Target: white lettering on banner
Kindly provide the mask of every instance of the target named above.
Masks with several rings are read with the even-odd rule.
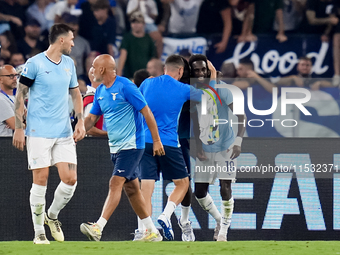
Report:
[[[162,61],[164,62],[168,56],[173,54],[177,54],[183,49],[188,49],[191,53],[196,54],[201,54],[205,55],[207,48],[207,40],[203,37],[196,37],[184,39],[178,39],[166,37],[164,38],[163,39],[163,48]]]
[[[256,72],[260,74],[269,73],[273,72],[277,67],[281,75],[284,75],[288,73],[293,70],[294,66],[298,63],[298,58],[297,54],[293,51],[289,51],[285,53],[281,56],[277,50],[270,50],[266,52],[263,56],[261,61],[259,56],[255,51],[257,42],[253,42],[249,43],[249,47],[243,51],[242,51],[246,43],[242,42],[237,44],[234,50],[233,55],[231,58],[225,60],[224,63],[232,63],[237,67],[239,63],[239,60],[246,57],[250,57],[254,64],[254,68]],[[329,65],[322,66],[329,48],[329,43],[323,42],[318,53],[316,52],[311,52],[306,55],[315,60],[312,70],[315,74],[320,75],[324,73],[329,69]]]
[[[281,91],[282,96],[281,105],[281,114],[286,116],[286,106],[292,104],[297,106],[301,111],[305,115],[312,115],[302,104],[307,102],[311,99],[311,94],[309,90],[304,88],[282,88]],[[240,115],[244,114],[244,96],[242,90],[234,85],[230,85],[224,83],[220,84],[215,84],[215,88],[225,88],[229,89],[233,96],[233,115]],[[273,102],[271,108],[267,110],[258,110],[254,108],[253,103],[253,99],[252,86],[247,88],[248,99],[247,104],[250,111],[251,112],[256,115],[261,116],[272,114],[277,108],[277,96],[278,98],[277,88],[273,88]],[[201,115],[207,115],[207,110],[206,108],[207,104],[207,96],[204,94],[202,94],[201,101]],[[305,97],[301,97],[302,94]]]

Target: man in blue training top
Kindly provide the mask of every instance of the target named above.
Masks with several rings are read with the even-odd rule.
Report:
[[[83,117],[83,107],[82,98],[78,86],[74,61],[68,56],[73,46],[73,30],[65,24],[56,24],[51,27],[49,36],[50,46],[46,51],[28,59],[21,74],[19,87],[17,92],[15,106],[15,132],[13,138],[13,145],[22,151],[25,143],[24,125],[23,121],[24,109],[24,97],[29,92],[29,97],[27,113],[27,125],[26,130],[27,140],[28,168],[33,172],[33,183],[30,192],[30,203],[35,235],[34,244],[50,244],[45,235],[44,222],[50,227],[51,233],[56,241],[65,241],[60,222],[57,219],[59,213],[72,198],[77,184],[77,173],[76,169],[77,163],[75,143],[85,136]],[[45,198],[49,169],[51,165],[56,165],[61,181],[55,192],[54,199],[47,213],[45,213]],[[72,138],[72,131],[68,109],[69,92],[72,96],[76,117],[78,121]]]
[[[194,177],[195,185],[195,196],[198,202],[203,209],[213,216],[216,221],[217,225],[214,232],[214,239],[218,241],[226,241],[227,232],[231,222],[231,218],[234,207],[234,201],[232,196],[231,183],[235,181],[236,173],[236,158],[241,154],[241,146],[243,135],[245,131],[245,115],[238,115],[238,128],[237,137],[235,138],[233,130],[230,124],[218,125],[218,133],[217,139],[210,139],[204,136],[201,125],[199,138],[203,141],[202,147],[203,151],[198,151],[196,162]],[[200,87],[205,78],[209,78],[210,74],[208,68],[209,62],[205,56],[197,54],[190,57],[189,62],[191,69],[192,77],[198,80],[196,86]],[[216,90],[221,99],[222,105],[217,101],[215,108],[217,118],[227,120],[229,124],[229,108],[233,111],[233,98],[232,94],[228,88],[218,88]],[[220,192],[222,199],[222,203],[221,214],[218,210],[208,191],[209,185],[214,183],[217,178],[220,180]],[[213,172],[202,170],[205,169],[210,169],[212,167],[217,170]],[[223,171],[218,171],[218,169],[224,169]],[[198,115],[201,112],[198,108]],[[203,115],[198,118],[202,119]]]
[[[146,227],[142,241],[162,241],[162,237],[154,225],[146,208],[145,201],[140,190],[136,171],[144,152],[145,144],[145,134],[143,125],[142,114],[144,117],[153,143],[152,156],[156,155],[160,156],[164,155],[163,145],[159,136],[156,122],[143,96],[138,89],[136,85],[126,78],[122,77],[116,75],[116,65],[114,60],[108,53],[97,57],[93,62],[91,69],[94,81],[102,83],[96,90],[92,108],[89,115],[85,120],[85,126],[86,130],[91,129],[103,113],[107,129],[111,156],[114,166],[113,174],[110,180],[109,191],[106,201],[103,207],[101,216],[96,223],[83,223],[80,227],[81,232],[87,236],[90,240],[96,241],[100,241],[103,229],[119,203],[121,195],[123,187],[135,212]]]
[[[179,81],[183,74],[184,67],[184,63],[182,59],[179,55],[170,55],[165,62],[165,75],[155,78],[148,79],[143,82],[140,89],[156,119],[161,140],[164,146],[165,156],[159,157],[153,157],[152,148],[153,144],[150,131],[147,127],[145,133],[145,142],[146,140],[145,152],[142,158],[140,166],[141,174],[141,188],[147,203],[149,212],[151,212],[151,199],[155,184],[155,180],[159,180],[160,169],[162,172],[163,180],[169,180],[174,182],[175,188],[169,197],[163,213],[158,217],[158,223],[163,227],[165,238],[169,240],[174,240],[174,235],[171,224],[170,219],[176,207],[183,199],[188,189],[189,183],[188,174],[181,150],[177,132],[178,126],[178,121],[183,105],[187,100],[200,101],[203,92]],[[216,71],[213,67],[212,74],[212,78],[216,78]]]

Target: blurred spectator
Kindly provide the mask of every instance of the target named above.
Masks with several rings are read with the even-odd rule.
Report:
[[[79,35],[80,35],[89,41],[93,38],[92,37],[91,33],[88,32],[91,31],[92,31],[93,26],[97,24],[97,20],[95,18],[93,13],[92,6],[96,1],[97,0],[90,0],[83,2],[81,5],[82,14],[80,15],[78,25],[79,23]]]
[[[47,13],[46,15],[46,19],[55,23],[60,23],[62,20],[62,18],[61,18],[64,13],[69,13],[73,15],[77,14],[79,15],[81,14],[77,12],[80,11],[75,9],[75,5],[77,4],[78,0],[62,0],[64,1],[59,1],[54,4]]]
[[[243,90],[247,89],[248,87],[256,85],[260,85],[264,90],[270,93],[272,93],[272,89],[276,86],[267,80],[268,79],[263,78],[258,74],[254,71],[254,66],[253,62],[249,59],[248,58],[244,58],[239,61],[239,65],[237,68],[237,77],[233,83],[236,86]]]
[[[97,51],[103,54],[109,54],[114,57],[114,51],[116,36],[116,23],[114,17],[109,16],[110,8],[111,8],[108,0],[97,0],[92,6],[94,17],[95,15],[96,22],[93,26],[89,32],[91,33],[91,38],[90,43],[92,51]]]
[[[78,34],[79,28],[78,21],[78,17],[75,16],[67,13],[66,13],[62,15],[62,20],[74,30],[73,33],[74,37],[73,42],[74,40],[74,46],[71,51],[70,56],[75,62],[77,76],[79,76],[85,74],[85,60],[90,53],[91,51],[90,45],[88,41],[79,35]]]
[[[5,65],[0,68],[0,110],[1,108],[0,115],[0,136],[12,136],[15,128],[15,118],[14,109],[15,97],[13,94],[13,90],[16,88],[18,76],[14,68],[10,65]]]
[[[163,63],[160,59],[154,58],[147,63],[147,70],[150,74],[151,76],[156,77],[160,76],[164,74],[164,67]]]
[[[283,0],[283,20],[285,33],[286,32],[294,33],[299,31],[300,25],[303,19],[306,7],[306,4],[307,0]],[[279,31],[279,24],[278,20],[275,20],[274,25],[274,29],[275,31]]]
[[[46,17],[47,14],[50,10],[54,4],[54,3],[49,0],[36,0],[26,11],[26,15],[27,19],[36,19],[39,23],[41,27],[41,32],[44,33],[44,31],[48,31],[53,24],[54,24],[54,20],[47,20]]]
[[[319,79],[316,75],[312,74],[312,61],[310,58],[306,57],[300,57],[297,66],[296,71],[297,69],[297,75],[292,75],[285,77],[281,78],[276,84],[276,85],[285,86],[295,86],[309,88],[313,90],[317,90],[321,87],[330,87],[332,86],[331,82],[328,81],[324,79]]]
[[[19,40],[17,44],[18,50],[19,52],[23,54],[26,59],[28,59],[31,55],[32,57],[32,51],[37,49],[37,53],[41,52],[47,49],[47,45],[39,39],[40,37],[41,29],[40,24],[37,20],[33,19],[31,19],[27,21],[25,28],[25,37]]]
[[[124,76],[129,78],[133,77],[134,72],[140,69],[145,68],[149,60],[156,56],[156,51],[155,46],[150,36],[145,33],[145,24],[143,14],[139,12],[136,12],[130,15],[131,28],[131,32],[125,34],[123,38],[120,50],[120,55],[119,62],[117,70],[117,75],[122,75],[124,69]]]
[[[3,15],[0,15],[0,20],[5,21],[5,24],[7,21],[10,27],[10,30],[16,39],[22,38],[24,33],[22,25],[25,21],[25,13],[23,7],[19,4],[18,4],[16,0],[0,0],[0,13]],[[1,33],[2,33],[6,30],[0,32]],[[9,27],[5,25],[5,27],[7,27],[8,28]]]
[[[285,33],[283,18],[283,0],[255,0],[255,8],[254,27],[253,32],[256,34],[264,34],[273,33],[273,28],[274,20],[276,19],[278,23],[279,28],[277,33],[276,38],[279,42],[283,42],[287,40]]]
[[[163,13],[164,16],[165,14],[168,18],[166,25],[169,33],[178,34],[185,33],[187,34],[196,32],[196,25],[198,18],[200,6],[204,0],[162,0],[163,4],[169,6],[168,8],[164,8],[167,13]]]
[[[329,36],[334,33],[333,42],[333,58],[334,70],[333,85],[338,86],[340,83],[340,32],[339,17],[337,17],[337,1],[333,0],[308,0],[307,5],[307,9],[306,14],[308,22],[310,26],[306,30],[307,32],[316,33],[322,35],[321,38],[322,41],[329,41]]]
[[[128,16],[130,16],[135,12],[137,11],[143,14],[145,25],[145,32],[148,33],[155,42],[157,51],[157,56],[159,59],[162,55],[163,51],[163,40],[162,35],[155,23],[155,19],[156,19],[158,15],[158,11],[156,3],[154,0],[129,0],[126,11]]]
[[[233,63],[223,63],[221,67],[222,79],[225,82],[229,84],[232,83],[237,76],[236,69]]]
[[[240,41],[249,41],[256,40],[256,37],[251,32],[254,10],[254,5],[251,0],[227,0],[223,1],[215,0],[204,0],[200,9],[197,25],[197,33],[206,34],[218,34],[222,33],[222,38],[220,42],[214,45],[216,49],[216,53],[221,53],[225,51],[231,34],[236,35],[240,35]]]
[[[93,79],[92,70],[90,69],[88,73],[88,76],[90,80],[92,86],[88,86],[88,90],[83,98],[84,112],[84,117],[86,118],[89,114],[93,104],[94,96],[96,89],[101,83],[99,82],[95,82]],[[85,133],[89,136],[94,136],[98,137],[103,136],[107,137],[107,131],[103,130],[104,122],[103,114],[97,122],[94,127],[93,127]]]
[[[5,64],[5,60],[4,59],[0,57],[0,67],[3,67]]]
[[[7,31],[1,34],[0,35],[1,54],[1,59],[2,57],[5,61],[5,63],[8,63],[12,52],[17,52],[17,48],[14,37],[10,31]]]
[[[85,71],[83,75],[78,76],[79,89],[80,89],[82,95],[85,95],[90,87],[92,87],[88,85],[91,85],[91,81],[88,75],[90,70],[92,66],[93,60],[101,53],[93,51],[87,56],[87,57],[85,61]]]
[[[190,51],[188,50],[190,49],[185,48],[181,50],[180,50],[178,54],[182,57],[187,61],[189,61],[189,60],[192,55]]]
[[[152,75],[145,69],[140,69],[135,72],[133,76],[133,81],[135,85],[139,88],[142,82],[146,79],[150,77]]]
[[[10,59],[9,64],[13,66],[15,68],[23,64],[25,64],[25,59],[22,53],[18,52],[14,52],[16,53],[12,53]]]

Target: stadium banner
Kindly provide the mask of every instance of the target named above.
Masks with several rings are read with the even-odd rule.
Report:
[[[340,139],[336,138],[293,139],[289,138],[245,138],[242,147],[242,153],[238,159],[236,182],[232,184],[235,207],[228,236],[229,241],[242,240],[337,240],[340,227]],[[74,197],[59,215],[66,241],[86,240],[79,230],[80,223],[98,220],[107,194],[109,181],[113,168],[109,153],[108,143],[106,139],[94,138],[86,138],[77,144],[78,164],[78,185]],[[0,138],[0,195],[1,211],[0,224],[5,231],[0,232],[0,241],[21,240],[33,240],[33,227],[29,203],[29,194],[32,182],[31,172],[27,168],[26,151],[22,152],[14,148],[11,143],[11,138]],[[132,234],[137,226],[136,217],[124,193],[121,202],[107,224],[102,237],[103,241],[133,240]],[[213,219],[201,208],[193,197],[190,215],[197,241],[212,241],[215,224]],[[153,208],[153,219],[157,227],[156,219],[167,202],[167,196],[173,187],[172,183],[158,181],[152,198]],[[56,167],[51,167],[46,199],[46,208],[50,207],[55,189],[59,183]],[[175,240],[181,240],[181,234],[176,218],[181,214],[178,206],[172,219],[173,228],[175,232]],[[218,209],[221,205],[218,182],[209,189]],[[196,169],[192,158],[192,174],[200,169]],[[53,240],[47,229],[47,237]]]
[[[197,54],[206,54],[207,46],[207,42],[206,38],[202,37],[195,37],[180,39],[176,38],[164,37],[163,40],[163,48],[162,61],[165,62],[166,58],[170,55],[174,54],[178,54],[181,50],[186,49],[188,49],[190,53]]]
[[[241,58],[249,58],[254,62],[256,72],[263,75],[270,74],[271,77],[285,76],[287,75],[296,74],[296,65],[299,57],[303,56],[307,56],[311,58],[313,63],[313,73],[322,77],[333,77],[332,44],[325,42],[321,42],[320,36],[314,35],[307,35],[289,35],[287,41],[283,43],[279,43],[275,38],[275,35],[258,35],[258,40],[254,42],[244,43],[237,43],[236,38],[231,38],[224,53],[216,54],[213,45],[217,43],[222,39],[218,36],[212,36],[208,38],[208,43],[207,58],[213,63],[217,70],[220,70],[223,63],[233,63],[237,66]]]

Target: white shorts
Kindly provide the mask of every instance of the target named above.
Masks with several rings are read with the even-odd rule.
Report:
[[[65,162],[75,164],[77,164],[77,160],[75,143],[72,137],[60,138],[52,138],[32,137],[28,136],[27,139],[28,168],[29,170],[48,167],[60,162]]]
[[[234,182],[236,177],[237,159],[231,160],[230,157],[233,154],[231,149],[228,153],[226,149],[225,151],[212,153],[205,152],[205,154],[208,159],[205,161],[201,161],[198,159],[196,159],[196,162],[194,174],[194,179],[195,183],[205,183],[214,184],[216,179],[225,180],[230,180]]]

